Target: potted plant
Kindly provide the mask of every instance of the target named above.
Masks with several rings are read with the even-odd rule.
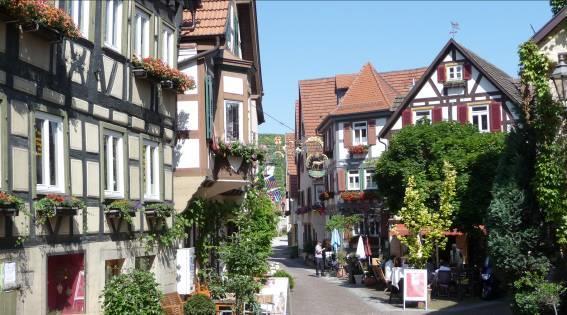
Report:
[[[144,212],[147,218],[150,218],[163,219],[167,217],[170,217],[174,211],[174,207],[171,203],[161,202],[154,202],[152,203],[146,203],[144,206]]]
[[[34,202],[34,206],[36,217],[36,222],[39,224],[44,224],[50,219],[56,216],[65,215],[71,216],[76,215],[78,210],[85,208],[85,203],[81,200],[77,198],[69,196],[65,196],[56,194],[49,194],[44,197]]]
[[[7,216],[18,216],[20,210],[24,210],[25,206],[24,201],[20,198],[14,195],[4,192],[0,191],[0,215]]]
[[[249,165],[255,161],[263,161],[265,157],[265,152],[261,149],[255,146],[256,145],[243,144],[239,142],[231,142],[229,143],[221,142],[219,138],[219,144],[218,149],[216,153],[222,157],[226,158],[229,163],[230,167],[236,172],[240,169],[243,164]]]
[[[362,192],[358,191],[346,191],[341,193],[341,199],[342,199],[347,202],[357,201],[361,200],[364,195]]]
[[[339,250],[337,254],[337,259],[338,267],[337,276],[338,278],[342,278],[346,276],[345,266],[347,262],[347,258],[346,253],[344,250]]]
[[[349,280],[353,283],[360,285],[362,284],[362,281],[364,274],[363,270],[358,258],[355,254],[351,254],[347,256],[348,269],[349,273]]]
[[[116,200],[112,200],[105,208],[105,214],[109,219],[122,218],[131,224],[132,222],[132,217],[136,216],[136,211],[139,207],[139,204],[133,202],[128,200],[122,199],[118,199]]]

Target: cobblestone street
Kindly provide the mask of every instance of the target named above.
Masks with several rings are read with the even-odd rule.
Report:
[[[306,266],[301,259],[290,259],[287,253],[287,242],[285,238],[274,239],[273,248],[273,257],[270,261],[280,263],[283,268],[295,277],[295,287],[291,293],[291,315],[324,315],[333,314],[340,315],[355,314],[359,315],[382,314],[467,314],[473,315],[484,314],[506,315],[512,314],[505,302],[501,300],[454,306],[447,309],[439,310],[430,309],[429,312],[412,308],[402,309],[401,304],[394,305],[388,304],[384,294],[374,289],[353,285],[333,277],[316,278],[314,268]]]

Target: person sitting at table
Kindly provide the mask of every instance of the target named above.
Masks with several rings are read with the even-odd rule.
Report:
[[[394,260],[394,267],[402,267],[402,261],[400,257],[395,257]]]
[[[461,251],[457,246],[457,244],[453,243],[450,255],[450,266],[454,267],[461,268],[463,263],[463,256]]]
[[[390,284],[391,282],[392,270],[394,266],[394,261],[396,258],[396,256],[394,255],[390,257],[389,258],[385,263],[384,266],[384,270],[385,278],[387,282],[387,284]],[[385,291],[388,290],[388,285],[386,289]]]
[[[437,277],[438,272],[441,271],[451,271],[451,268],[447,265],[445,261],[441,260],[440,262],[440,266],[439,268],[435,270],[435,274]]]

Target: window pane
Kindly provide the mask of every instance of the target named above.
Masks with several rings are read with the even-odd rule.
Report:
[[[57,143],[56,134],[57,136],[58,123],[50,121],[49,124],[49,185],[57,185],[56,177],[57,171]]]
[[[482,130],[488,130],[488,126],[487,117],[488,119],[487,115],[483,115],[481,116],[482,124]]]
[[[43,146],[42,131],[42,127],[44,120],[36,118],[34,126],[35,133],[36,159],[36,168],[37,184],[44,184],[43,171],[43,162],[42,158]]]
[[[118,139],[114,137],[112,138],[113,144],[113,154],[112,158],[113,162],[113,171],[112,175],[113,181],[113,191],[118,191],[118,175],[119,177],[118,168],[118,164],[119,160],[118,157],[119,143],[119,139]]]
[[[104,139],[105,151],[103,155],[104,163],[105,166],[107,170],[106,175],[106,179],[104,183],[104,187],[105,191],[110,189],[111,185],[109,184],[112,179],[110,177],[110,173],[108,172],[109,168],[109,162],[110,162],[108,158],[109,156],[109,146],[108,146],[110,139],[108,135],[104,135]]]
[[[478,116],[476,115],[475,115],[471,118],[473,118],[473,125],[477,126],[477,128],[479,124],[478,120]]]

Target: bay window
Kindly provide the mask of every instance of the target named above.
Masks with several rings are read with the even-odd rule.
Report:
[[[355,122],[353,128],[354,129],[353,136],[354,136],[353,143],[355,145],[366,145],[367,143],[367,123],[365,122]]]
[[[163,25],[162,40],[162,59],[165,63],[171,67],[175,66],[174,65],[174,30],[166,25]]]
[[[148,141],[144,141],[143,156],[143,167],[144,171],[143,175],[144,193],[144,199],[149,200],[160,200],[160,190],[159,171],[160,167],[159,158],[159,147],[157,143]]]
[[[225,101],[225,140],[230,142],[237,141],[241,141],[242,129],[242,103],[234,101]]]
[[[122,0],[107,0],[106,3],[105,35],[105,45],[106,45],[116,50],[120,50],[121,39],[122,13]]]
[[[480,132],[488,132],[489,130],[488,115],[489,115],[488,110],[488,106],[486,105],[484,106],[476,106],[472,107],[471,112],[471,120],[470,122],[476,127],[477,127]]]
[[[365,177],[365,189],[376,189],[377,187],[377,185],[374,179],[375,171],[376,170],[370,170],[366,169],[365,171],[364,169]]]
[[[104,189],[105,197],[112,198],[124,198],[124,151],[123,134],[105,129],[103,139],[104,143],[104,160],[105,174]]]
[[[63,118],[37,111],[35,115],[34,131],[35,137],[35,152],[36,172],[37,192],[64,192],[64,163]]]
[[[360,184],[359,171],[357,170],[350,170],[348,173],[348,190],[360,190]]]
[[[140,9],[136,9],[134,20],[134,54],[139,57],[144,58],[149,56],[149,42],[150,38],[149,34],[150,24],[150,15]]]

